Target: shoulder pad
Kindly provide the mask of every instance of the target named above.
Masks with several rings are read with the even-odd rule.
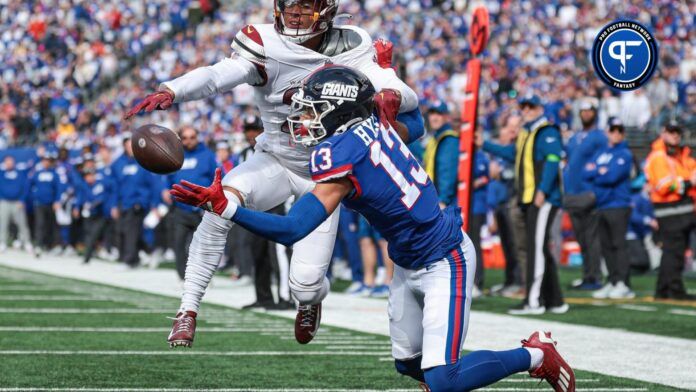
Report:
[[[319,51],[321,53],[327,56],[334,56],[349,51],[358,47],[363,43],[363,38],[359,32],[352,29],[336,27],[331,29],[328,36],[324,41]]]
[[[257,65],[265,66],[266,60],[265,50],[261,36],[256,28],[252,25],[246,25],[236,35],[232,42],[231,47],[239,56]]]

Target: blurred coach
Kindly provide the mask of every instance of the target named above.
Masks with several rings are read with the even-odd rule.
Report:
[[[120,245],[120,252],[121,258],[129,268],[135,268],[139,265],[138,251],[142,242],[143,222],[146,214],[155,199],[154,194],[159,183],[155,175],[142,168],[134,158],[131,143],[131,134],[125,133],[123,139],[124,153],[113,163],[111,173],[112,173],[115,199],[112,204],[111,214],[114,219],[118,221],[118,232],[121,238]]]
[[[215,153],[199,142],[198,130],[190,126],[184,126],[179,133],[184,149],[184,161],[180,170],[167,176],[167,188],[162,193],[162,197],[170,205],[172,201],[168,190],[172,185],[184,180],[197,184],[208,184],[212,183],[217,165]],[[189,247],[192,237],[202,218],[202,209],[174,201],[172,213],[174,224],[174,239],[175,243],[174,250],[178,275],[183,281],[185,274]]]
[[[2,185],[0,187],[0,252],[6,249],[8,238],[10,222],[14,222],[18,230],[18,238],[23,244],[26,250],[31,250],[29,231],[24,203],[27,193],[29,180],[28,179],[28,170],[21,170],[17,167],[14,157],[7,155],[4,159],[3,164],[0,168],[0,181]]]
[[[655,297],[665,299],[694,299],[695,297],[687,293],[681,276],[684,269],[686,250],[690,233],[696,226],[696,216],[694,212],[694,200],[696,200],[696,163],[689,148],[681,145],[682,129],[674,125],[668,125],[663,130],[660,136],[652,145],[652,150],[647,159],[645,171],[651,189],[650,194],[658,224],[658,234],[663,246]]]

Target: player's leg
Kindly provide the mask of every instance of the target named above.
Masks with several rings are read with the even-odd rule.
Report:
[[[426,382],[432,391],[467,391],[491,384],[512,374],[530,369],[532,364],[531,350],[535,354],[537,362],[541,363],[543,352],[535,348],[529,350],[522,348],[504,351],[476,351],[460,358],[460,353],[467,331],[470,309],[472,291],[474,284],[476,265],[476,254],[472,242],[467,238],[461,247],[456,248],[444,259],[430,266],[421,274],[421,285],[425,295],[423,314],[423,354],[422,365]]]
[[[199,311],[200,302],[222,258],[225,248],[228,233],[233,225],[231,221],[222,218],[212,213],[206,212],[196,230],[189,246],[189,253],[184,280],[184,289],[181,305],[168,339],[170,346],[191,346],[195,332],[195,318]],[[252,157],[235,168],[226,175],[222,182],[225,189],[231,192],[239,204],[243,204],[248,208],[268,210],[284,202],[292,193],[286,170],[275,157],[268,153],[257,152]]]
[[[184,290],[180,312],[190,311],[198,313],[200,302],[209,283],[220,261],[225,248],[227,234],[233,223],[212,213],[206,212],[194,235],[189,248],[189,254],[185,273]],[[248,160],[233,169],[222,180],[223,186],[236,190],[238,195],[243,199],[238,201],[250,209],[268,210],[285,201],[290,195],[290,187],[285,168],[269,153],[257,152]]]
[[[423,334],[422,322],[423,316],[422,310],[423,300],[421,293],[416,293],[409,285],[409,280],[418,283],[417,271],[411,271],[395,266],[389,293],[388,307],[391,344],[392,344],[392,355],[395,360],[396,371],[421,382],[425,382],[424,376],[421,364],[422,356]]]
[[[336,209],[324,222],[311,233],[294,245],[290,266],[289,279],[289,285],[292,295],[296,299],[298,306],[298,311],[295,324],[295,336],[298,343],[305,344],[312,340],[319,327],[321,316],[321,303],[328,293],[330,288],[330,283],[326,275],[332,256],[337,233],[340,209]],[[293,194],[297,200],[316,186],[312,181],[293,172],[287,170]]]

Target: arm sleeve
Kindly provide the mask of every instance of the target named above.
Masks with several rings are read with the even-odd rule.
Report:
[[[409,139],[404,143],[409,144],[413,142],[422,137],[425,133],[425,129],[423,116],[418,108],[411,111],[401,113],[395,118],[400,122],[407,126],[408,131],[408,135]]]
[[[596,184],[605,185],[614,185],[630,178],[632,158],[630,154],[622,154],[622,155],[611,161],[607,168],[607,172],[601,175],[597,175],[594,181]]]
[[[269,240],[289,246],[305,237],[320,225],[323,221],[327,219],[328,215],[324,206],[314,194],[308,193],[299,199],[292,207],[285,216],[255,211],[239,207],[231,220],[248,230]]]
[[[537,136],[538,142],[546,161],[543,168],[539,189],[546,195],[550,194],[554,186],[558,186],[557,180],[559,171],[560,159],[562,152],[562,146],[560,138],[560,133],[554,128],[547,128],[547,131]]]
[[[161,84],[161,86],[166,87],[173,91],[175,96],[174,102],[182,102],[200,99],[228,91],[239,85],[246,83],[251,85],[263,83],[263,79],[259,73],[255,65],[249,61],[239,56],[228,57],[211,66],[201,67],[195,69],[173,80]]]
[[[516,144],[502,145],[487,141],[485,141],[483,145],[483,151],[484,151],[513,163],[515,162],[516,148]]]
[[[394,70],[390,68],[381,68],[377,63],[373,61],[375,54],[372,48],[372,55],[369,62],[364,62],[359,70],[364,73],[370,80],[374,86],[376,91],[384,89],[393,89],[398,91],[401,95],[401,100],[400,113],[410,112],[418,107],[418,98],[415,92],[401,80],[397,76]]]
[[[456,196],[456,190],[458,162],[458,139],[454,137],[445,137],[440,143],[435,159],[436,161],[437,173],[436,177],[437,181],[436,188],[438,189],[439,201],[446,205],[450,204]],[[476,164],[476,157],[473,162]]]

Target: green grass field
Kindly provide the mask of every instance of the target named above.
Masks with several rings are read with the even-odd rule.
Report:
[[[43,388],[55,390],[183,390],[219,389],[244,391],[287,390],[309,391],[322,390],[417,390],[417,383],[394,372],[387,337],[324,326],[315,341],[305,347],[294,342],[292,321],[284,318],[204,304],[194,347],[190,350],[170,350],[165,342],[171,323],[167,318],[178,305],[179,300],[117,288],[0,267],[0,391]],[[668,391],[677,389],[577,370],[578,388],[599,391]],[[548,386],[521,374],[486,389],[505,391],[548,390]],[[503,302],[490,298],[490,307],[502,310]],[[476,307],[485,307],[482,300]]]

